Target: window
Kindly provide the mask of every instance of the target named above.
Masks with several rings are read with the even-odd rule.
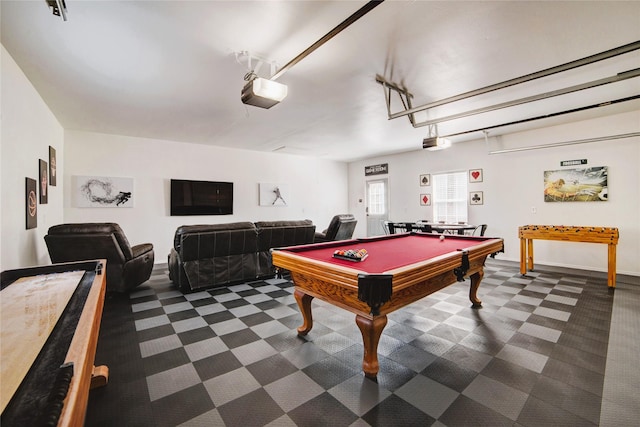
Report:
[[[467,175],[464,170],[463,172],[457,172],[433,175],[433,188],[434,222],[443,222],[448,223],[467,222],[468,217],[467,212]]]
[[[384,215],[386,210],[385,191],[385,186],[384,182],[380,181],[373,181],[369,183],[369,215]]]

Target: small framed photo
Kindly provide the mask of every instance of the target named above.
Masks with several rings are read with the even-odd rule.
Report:
[[[422,193],[424,194],[420,194],[420,205],[423,206],[430,206],[431,204],[431,198],[430,194],[428,194]]]
[[[36,195],[37,183],[35,179],[30,178],[26,177],[25,196],[26,220],[26,229],[32,229],[37,227],[37,197]]]
[[[469,182],[471,183],[478,182],[482,182],[483,180],[483,173],[482,169],[472,169],[470,170],[469,171]]]
[[[39,204],[48,204],[48,188],[49,184],[48,179],[48,163],[40,158],[39,163],[40,189]]]
[[[483,203],[483,192],[481,191],[477,191],[475,192],[471,192],[469,195],[469,201],[470,205],[482,205]]]
[[[49,146],[49,186],[57,186],[57,163],[56,152],[55,148]]]
[[[420,176],[420,186],[430,186],[430,174],[423,174],[421,175]]]

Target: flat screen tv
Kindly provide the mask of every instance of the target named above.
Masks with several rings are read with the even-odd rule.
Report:
[[[171,179],[170,197],[171,203],[170,212],[171,216],[202,215],[228,215],[233,214],[233,182],[222,182],[200,181]]]

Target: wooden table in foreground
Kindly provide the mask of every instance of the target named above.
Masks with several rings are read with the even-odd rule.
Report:
[[[294,295],[303,316],[303,325],[298,328],[298,335],[306,335],[312,328],[311,300],[317,298],[356,314],[355,321],[361,332],[364,347],[363,370],[367,377],[375,378],[379,370],[377,351],[378,343],[387,321],[387,314],[468,277],[471,279],[469,297],[474,306],[480,306],[481,302],[477,295],[477,290],[483,276],[483,267],[487,256],[503,250],[503,240],[498,238],[472,237],[452,235],[440,240],[440,235],[421,233],[408,233],[370,238],[349,240],[275,249],[272,250],[273,265],[289,271],[295,286]],[[334,251],[340,249],[366,249],[368,256],[361,263],[334,258]]]
[[[67,426],[83,426],[87,408],[89,389],[107,383],[108,368],[104,366],[95,367],[94,362],[106,287],[106,260],[97,260],[59,264],[5,271],[1,274],[2,348],[2,413],[0,421],[3,426],[50,425]],[[37,347],[34,351],[28,347]]]
[[[619,237],[618,228],[604,227],[571,226],[535,225],[527,225],[519,227],[520,249],[520,274],[525,275],[528,269],[532,271],[534,267],[533,256],[533,239],[546,240],[551,240],[575,242],[600,243],[608,245],[608,286],[614,289],[616,282],[616,247]]]

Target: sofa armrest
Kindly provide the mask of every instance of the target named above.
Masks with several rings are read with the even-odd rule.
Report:
[[[153,250],[153,245],[149,243],[145,243],[143,244],[136,245],[132,247],[131,248],[133,255],[133,259]]]

